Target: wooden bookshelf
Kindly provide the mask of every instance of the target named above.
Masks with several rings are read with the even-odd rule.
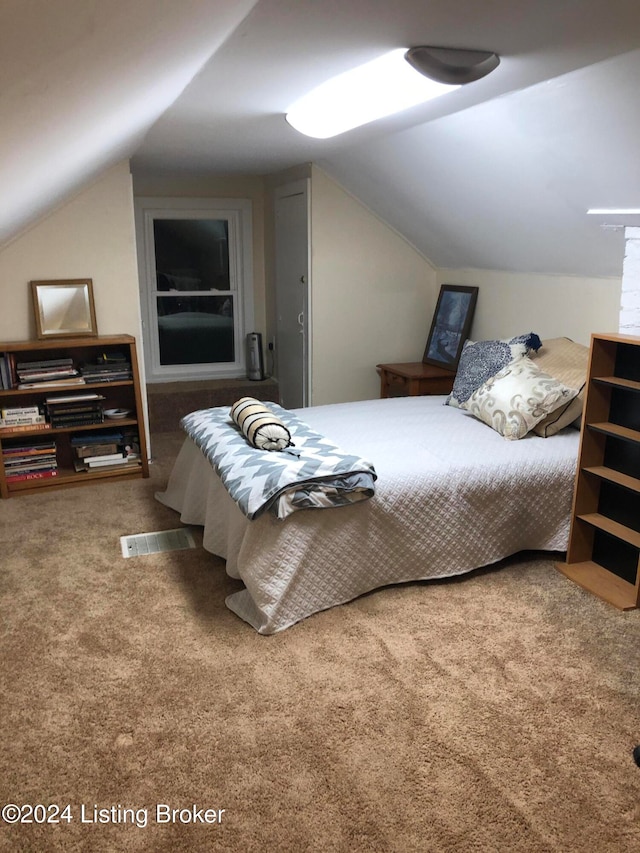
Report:
[[[57,395],[72,395],[94,392],[104,397],[103,409],[127,409],[130,413],[127,417],[88,424],[77,423],[66,426],[23,426],[16,428],[0,427],[0,496],[4,498],[120,478],[127,479],[149,476],[147,441],[135,338],[129,335],[116,335],[0,343],[0,358],[4,359],[3,383],[13,386],[0,389],[0,408],[5,409],[37,406],[46,411],[45,398]],[[64,384],[19,388],[15,374],[7,366],[7,362],[22,363],[71,358],[75,366],[87,364],[120,352],[131,367],[131,378],[125,379],[95,381],[90,379],[79,385]],[[140,452],[139,458],[129,463],[101,469],[77,471],[74,464],[76,458],[71,438],[85,435],[107,435],[111,433],[133,434],[137,435]],[[39,439],[55,440],[56,476],[14,481],[8,480],[2,452]]]
[[[576,583],[622,610],[636,609],[640,603],[640,338],[632,335],[592,335],[587,387],[574,494],[570,534],[566,562],[557,564],[560,571]]]

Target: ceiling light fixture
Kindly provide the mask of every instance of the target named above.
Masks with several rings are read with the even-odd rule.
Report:
[[[422,74],[441,83],[462,85],[479,80],[497,68],[500,62],[498,55],[492,52],[486,51],[418,46],[410,49],[405,53],[405,58],[409,64]]]
[[[333,78],[318,86],[291,106],[286,115],[287,122],[301,133],[317,138],[329,138],[370,122],[396,113],[432,99],[483,77],[497,67],[500,60],[496,54],[483,51],[426,47],[415,47],[408,50],[400,48]]]
[[[640,208],[595,208],[587,210],[587,214],[598,215],[636,215],[640,214]]]

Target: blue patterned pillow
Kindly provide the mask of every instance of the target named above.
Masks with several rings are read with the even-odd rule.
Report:
[[[524,334],[512,338],[507,341],[511,344],[518,343],[523,343],[527,346],[528,350],[538,351],[542,347],[542,342],[538,335],[532,332]]]
[[[513,361],[525,356],[532,349],[537,350],[541,345],[539,337],[533,332],[505,340],[467,341],[463,348],[452,390],[444,404],[458,408],[469,399],[474,392],[488,380]]]

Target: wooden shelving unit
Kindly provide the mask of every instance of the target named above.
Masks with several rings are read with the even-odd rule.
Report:
[[[588,380],[573,503],[571,526],[566,562],[557,564],[560,571],[576,583],[622,610],[636,609],[640,603],[640,338],[631,335],[592,335]]]
[[[10,352],[17,361],[26,362],[71,357],[76,364],[90,363],[104,353],[124,353],[131,366],[132,378],[128,380],[89,382],[81,385],[21,389],[16,387],[0,390],[0,408],[13,408],[37,405],[42,406],[47,396],[95,391],[104,396],[104,409],[130,409],[131,417],[96,424],[42,429],[21,429],[0,428],[0,494],[2,498],[85,484],[115,478],[149,477],[147,440],[146,436],[135,338],[128,335],[117,335],[0,343],[0,356]],[[126,465],[119,469],[76,471],[74,467],[74,452],[69,439],[74,435],[99,432],[105,433],[133,428],[137,435],[140,448],[140,458],[137,465]],[[56,443],[57,477],[8,483],[1,449],[20,444],[29,439],[54,438]]]

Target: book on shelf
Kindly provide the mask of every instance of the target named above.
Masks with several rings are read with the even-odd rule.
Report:
[[[51,423],[45,422],[34,423],[19,425],[14,425],[4,426],[0,425],[0,434],[4,434],[18,432],[27,432],[44,430],[48,430],[52,428]]]
[[[54,468],[58,466],[56,456],[51,456],[37,455],[35,456],[25,456],[15,457],[11,459],[3,459],[6,473],[14,472],[18,470],[31,469],[40,469],[48,467]]]
[[[4,353],[0,357],[0,384],[3,390],[8,390],[11,388],[11,380],[7,362]]]
[[[83,464],[87,465],[91,468],[109,465],[122,465],[128,463],[128,459],[122,453],[118,455],[114,455],[110,458],[95,458],[89,462],[87,458],[83,459]]]
[[[37,452],[41,452],[46,451],[51,452],[55,450],[56,446],[56,440],[43,441],[39,441],[38,440],[26,442],[23,441],[17,444],[5,444],[2,449],[3,455],[11,455],[16,453]]]
[[[50,421],[53,428],[60,429],[65,429],[104,424],[104,419],[102,415],[97,413],[86,413],[88,414],[66,415],[58,417],[51,417]]]
[[[111,443],[120,444],[123,440],[123,433],[120,431],[115,431],[98,431],[91,433],[83,433],[76,435],[70,436],[70,444],[74,447],[104,443]]]
[[[3,461],[6,466],[10,466],[23,465],[28,463],[32,463],[41,465],[47,463],[56,463],[56,452],[50,450],[46,453],[34,452],[26,451],[21,454],[3,455]]]
[[[0,415],[2,419],[17,417],[39,416],[41,414],[39,406],[34,405],[29,406],[6,408],[0,408]]]
[[[55,458],[56,445],[52,447],[40,448],[30,447],[11,448],[3,451],[2,457],[6,465],[14,460],[21,460],[27,458],[47,458],[52,456]]]
[[[16,357],[16,368],[18,371],[47,369],[68,369],[73,368],[73,359],[70,355],[58,358],[19,360]]]
[[[28,382],[20,382],[17,387],[21,390],[60,387],[82,385],[86,384],[85,379],[81,376],[73,376],[75,377],[62,378],[50,381]]]
[[[47,409],[50,416],[66,415],[66,414],[95,412],[102,414],[103,412],[103,407],[101,403],[86,402],[88,403],[68,404],[47,404]]]
[[[47,396],[45,399],[45,403],[49,405],[87,402],[104,400],[105,396],[95,392],[85,392],[66,395]]]
[[[0,355],[0,379],[3,389],[9,390],[15,387],[17,383],[17,376],[15,366],[15,357],[14,353],[6,352]]]
[[[43,462],[37,462],[30,460],[9,465],[5,461],[5,474],[26,474],[32,471],[48,471],[59,466],[54,457],[54,460],[48,459]]]
[[[9,428],[18,426],[43,424],[47,421],[44,415],[31,415],[29,416],[11,416],[4,418],[0,418],[0,427],[5,427]]]
[[[123,372],[116,374],[89,374],[87,373],[83,374],[83,378],[86,383],[93,384],[104,384],[131,380],[132,376],[131,372]]]
[[[2,457],[6,462],[12,459],[21,458],[27,456],[32,457],[55,455],[56,448],[55,443],[53,446],[45,447],[30,446],[10,447],[12,448],[3,449]]]
[[[91,466],[96,465],[104,464],[115,461],[120,461],[124,459],[124,452],[114,452],[107,454],[98,454],[91,456],[82,457],[83,463]]]
[[[73,367],[73,359],[70,357],[61,357],[63,358],[29,361],[16,363],[16,368],[18,371],[23,370],[35,370],[45,368],[50,368]]]
[[[74,461],[74,467],[77,472],[120,470],[138,467],[140,463],[139,459],[132,460],[124,457],[119,460],[110,460],[100,463],[96,463],[88,464],[83,460],[78,459]]]
[[[21,455],[29,454],[44,455],[54,453],[56,449],[56,445],[54,441],[45,445],[29,444],[4,447],[2,451],[3,458],[8,458]]]
[[[91,444],[79,445],[74,447],[75,453],[77,458],[82,459],[89,456],[98,456],[112,454],[118,452],[118,444],[114,442],[109,443]]]
[[[109,381],[130,380],[132,377],[132,369],[131,364],[124,359],[118,361],[89,363],[82,364],[79,368],[80,372],[85,378],[87,382],[96,382]]]
[[[70,420],[74,419],[79,420],[91,420],[98,417],[101,423],[104,418],[104,414],[102,406],[78,409],[73,408],[60,410],[54,409],[48,412],[49,420]]]
[[[17,370],[19,380],[27,382],[61,378],[67,378],[74,377],[79,375],[78,371],[72,368],[59,368],[47,370]]]
[[[86,395],[63,397],[47,397],[46,402],[47,412],[52,425],[63,427],[69,425],[74,426],[81,423],[101,423],[104,419],[104,412],[102,404],[104,397],[100,394],[87,395],[88,399],[78,399]]]
[[[2,460],[6,475],[12,475],[57,468],[57,444],[55,439],[32,439],[30,440],[10,441],[2,446]]]
[[[12,467],[4,472],[7,476],[26,473],[34,473],[40,471],[57,470],[57,464],[47,464],[21,465]]]
[[[15,474],[7,475],[5,479],[7,483],[11,483],[22,482],[32,480],[36,480],[54,478],[58,476],[58,469],[52,469],[47,471],[39,471]]]

